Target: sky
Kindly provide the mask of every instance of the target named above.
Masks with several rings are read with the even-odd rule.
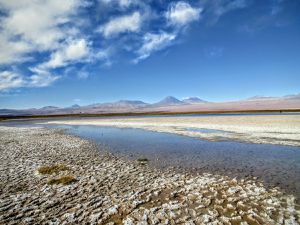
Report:
[[[101,102],[110,102],[122,99],[141,100],[151,103],[171,95],[180,99],[192,96],[196,96],[209,101],[225,101],[238,100],[258,95],[267,96],[279,96],[300,93],[300,0],[186,0],[182,1],[160,0],[0,0],[0,108],[10,108],[14,109],[40,107],[51,105],[63,107],[75,104],[84,105]]]

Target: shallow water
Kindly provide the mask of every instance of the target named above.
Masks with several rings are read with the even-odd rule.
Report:
[[[148,158],[150,165],[162,168],[170,167],[175,167],[180,170],[187,170],[195,172],[204,172],[215,173],[242,178],[255,176],[264,181],[267,185],[274,186],[279,186],[288,193],[294,193],[300,200],[300,147],[283,146],[279,145],[257,144],[243,143],[231,141],[221,141],[215,142],[172,134],[147,131],[139,129],[103,127],[97,126],[78,126],[56,125],[42,125],[51,128],[62,128],[67,129],[67,132],[92,140],[116,155],[129,159]],[[19,122],[15,121],[4,124],[15,126],[32,126],[34,121]],[[201,130],[194,130],[194,132],[219,132],[214,130]]]
[[[212,129],[196,128],[187,128],[184,130],[198,133],[223,133],[226,131]]]

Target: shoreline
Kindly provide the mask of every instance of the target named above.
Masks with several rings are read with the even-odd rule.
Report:
[[[275,145],[265,145],[237,142],[224,141],[222,142],[212,142],[189,137],[182,135],[170,134],[166,133],[162,134],[158,132],[145,130],[138,128],[121,128],[103,127],[109,129],[117,129],[121,131],[113,134],[115,137],[111,140],[112,134],[108,134],[103,131],[99,132],[97,126],[91,126],[93,129],[88,131],[96,135],[91,136],[77,132],[81,128],[75,128],[75,132],[70,128],[65,128],[67,133],[85,139],[90,140],[97,145],[100,149],[104,148],[122,160],[126,160],[130,163],[140,158],[146,158],[149,160],[148,165],[162,171],[170,169],[175,172],[192,174],[196,175],[205,173],[209,173],[227,176],[231,178],[246,179],[253,177],[264,183],[265,187],[271,188],[278,187],[285,193],[291,194],[295,196],[298,204],[300,202],[299,175],[297,175],[299,171],[299,159],[297,164],[293,161],[287,159],[297,159],[300,154],[291,154],[290,147],[296,153],[299,149],[293,146],[288,146],[276,145],[277,151],[270,151],[269,146],[273,149]],[[167,148],[170,143],[166,146],[164,142],[145,136],[149,132],[159,136],[164,135],[170,135],[195,141],[196,143],[205,141],[209,145],[213,145],[208,149],[202,145],[198,146],[202,150],[202,154],[191,153],[198,149],[189,143],[179,144],[177,140],[173,140],[178,147],[172,148]],[[132,131],[137,135],[141,132],[146,132],[142,137],[148,139],[143,145],[137,144],[132,139],[132,135],[127,136],[126,139],[130,148],[116,144],[121,142],[117,136],[124,136],[128,129]],[[245,149],[245,145],[250,146],[254,145],[262,154]],[[159,147],[149,147],[149,143],[157,143]],[[219,155],[223,155],[224,158],[230,157],[230,160],[221,160]],[[186,150],[182,154],[178,154],[178,150],[182,148]],[[229,150],[227,143],[236,143],[231,145]],[[164,136],[165,141],[170,137]],[[232,149],[239,149],[238,153]],[[243,154],[240,158],[235,156]],[[97,135],[102,138],[97,140]],[[221,143],[222,147],[215,144]],[[264,162],[263,158],[268,158]],[[141,138],[139,136],[136,141]],[[248,154],[242,153],[246,151]],[[201,160],[198,158],[205,158]],[[289,171],[288,173],[283,171]],[[211,153],[206,152],[207,150]]]
[[[224,223],[233,223],[246,222],[252,224],[262,223],[266,224],[283,223],[298,224],[300,220],[299,206],[295,202],[294,196],[284,194],[277,188],[267,189],[260,181],[252,179],[246,180],[238,180],[223,176],[207,174],[199,175],[184,174],[168,170],[160,171],[136,161],[130,163],[116,157],[109,153],[99,150],[89,141],[65,133],[61,130],[52,130],[44,128],[22,128],[0,127],[1,172],[0,213],[0,223],[10,224],[22,222],[26,224],[33,223],[84,223],[88,222],[100,224],[136,224],[144,221],[150,224],[163,223],[177,224],[189,222],[189,224]],[[39,168],[56,164],[65,165],[66,170],[51,174],[45,175],[38,173]],[[74,177],[75,181],[67,185],[58,184],[50,185],[49,181],[65,175]]]
[[[274,110],[270,109],[260,110],[223,110],[201,111],[177,111],[173,112],[169,111],[164,111],[142,112],[131,112],[109,113],[91,113],[69,114],[51,114],[29,115],[0,115],[0,120],[7,120],[30,119],[39,119],[60,118],[74,118],[97,117],[124,117],[147,116],[171,116],[194,115],[198,115],[196,114],[205,115],[213,115],[244,114],[253,114],[251,115],[259,114],[263,115],[268,113],[277,115],[275,113],[284,114],[291,114],[291,115],[300,113],[300,107],[295,109],[280,109]]]
[[[168,117],[146,118],[121,118],[105,119],[101,118],[73,120],[58,120],[43,122],[39,124],[74,125],[86,125],[105,126],[121,128],[137,128],[151,131],[176,134],[186,136],[205,139],[211,141],[228,140],[239,141],[248,143],[267,144],[274,144],[300,147],[300,115],[292,115],[286,116],[282,115],[280,116],[240,116],[228,117],[224,116],[210,117]]]

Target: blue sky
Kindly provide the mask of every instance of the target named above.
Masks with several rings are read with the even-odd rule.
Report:
[[[169,94],[179,98],[195,96],[211,101],[225,101],[242,99],[256,95],[279,96],[300,92],[300,0],[205,0],[191,1],[111,0],[0,0],[0,108],[20,108],[41,107],[46,105],[67,106],[74,104],[84,105],[99,102],[116,101],[120,99],[135,99],[154,103]]]

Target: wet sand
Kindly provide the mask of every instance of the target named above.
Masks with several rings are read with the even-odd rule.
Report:
[[[175,172],[171,170],[162,171],[148,167],[146,162],[137,161],[127,162],[95,147],[91,142],[66,134],[60,130],[40,128],[26,128],[0,127],[0,178],[1,182],[0,195],[0,224],[111,224],[239,224],[288,224],[298,224],[300,220],[299,206],[295,205],[295,198],[291,195],[284,194],[277,188],[267,189],[264,184],[254,179],[233,179],[225,176],[206,174],[195,175]],[[64,170],[48,174],[42,173],[40,169],[45,166],[58,165],[64,165]],[[52,180],[56,181],[65,176],[73,177],[72,182],[67,184],[57,184]]]
[[[300,115],[266,115],[262,116],[222,116],[200,117],[186,117],[182,116],[178,117],[153,117],[131,118],[116,118],[106,119],[102,118],[96,119],[75,119],[47,121],[46,124],[84,125],[107,126],[126,128],[139,128],[152,131],[171,133],[193,137],[201,138],[214,141],[223,140],[233,140],[252,143],[265,144],[274,144],[296,146],[300,146]]]

